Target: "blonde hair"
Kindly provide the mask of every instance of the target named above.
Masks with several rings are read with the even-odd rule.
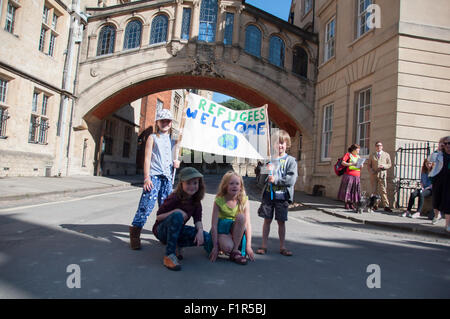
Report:
[[[272,145],[273,145],[278,141],[279,143],[283,143],[286,142],[286,147],[288,150],[291,146],[291,139],[288,133],[284,130],[278,130],[272,135],[271,140]]]
[[[227,188],[230,181],[233,176],[234,176],[238,177],[241,185],[241,188],[239,194],[237,195],[237,199],[239,208],[239,212],[237,213],[241,213],[244,212],[246,201],[245,202],[246,194],[246,193],[242,177],[240,175],[233,171],[227,171],[229,172],[225,173],[220,183],[216,197],[224,197],[227,193]]]

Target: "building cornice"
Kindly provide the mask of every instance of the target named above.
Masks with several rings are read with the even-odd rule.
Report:
[[[246,3],[244,10],[254,15],[262,18],[266,20],[275,24],[281,28],[293,33],[303,38],[316,44],[318,43],[318,34],[316,33],[309,32],[286,21],[279,18],[260,9]]]
[[[10,72],[15,74],[23,78],[25,78],[42,86],[50,90],[74,99],[76,98],[72,93],[66,90],[64,90],[51,84],[36,77],[18,69],[5,63],[0,61],[0,68],[4,68]]]

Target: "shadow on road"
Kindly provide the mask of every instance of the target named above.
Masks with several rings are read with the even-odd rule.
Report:
[[[287,240],[287,247],[294,252],[294,256],[286,257],[279,254],[278,238],[273,234],[269,240],[268,252],[265,256],[256,255],[256,261],[242,267],[221,258],[215,263],[209,262],[203,248],[191,247],[185,249],[182,272],[171,272],[162,265],[164,248],[147,229],[143,234],[143,248],[133,252],[128,245],[128,225],[112,224],[85,225],[65,224],[58,226],[45,226],[20,220],[20,216],[1,215],[0,223],[0,298],[213,298],[274,299],[313,298],[450,298],[448,287],[450,272],[448,266],[450,249],[446,246],[413,242],[382,242],[371,240],[357,240],[335,235],[309,237],[305,235],[295,240]],[[382,289],[370,289],[366,287],[367,265],[378,264],[382,272]],[[70,274],[66,268],[73,264],[79,265],[81,272],[81,288],[67,288],[67,280]],[[256,235],[253,239],[255,251],[262,238]]]

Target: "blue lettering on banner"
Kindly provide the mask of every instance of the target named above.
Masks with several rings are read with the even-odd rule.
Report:
[[[235,128],[234,128],[236,132],[243,134],[244,134],[244,133],[246,130],[246,124],[243,122],[238,122],[237,124],[236,122]],[[239,126],[241,126],[241,130],[238,129]]]
[[[200,120],[201,124],[207,125],[205,124],[207,124],[206,122],[206,118],[210,116],[208,113],[202,113],[201,119]]]
[[[227,124],[231,122],[228,120],[225,121],[223,121],[221,126],[223,130],[228,131],[231,129],[225,127],[225,124]]]
[[[188,118],[191,118],[195,119],[197,115],[198,111],[199,110],[195,110],[193,113],[190,108],[187,108],[187,112],[186,113]]]
[[[220,126],[216,125],[216,121],[217,119],[214,115],[212,123],[212,127],[216,128],[220,128],[218,127]]]
[[[253,130],[255,135],[256,133],[257,135],[256,125],[254,124],[250,125],[248,125],[247,128],[246,134],[250,134],[250,130]]]
[[[265,126],[265,122],[260,122],[259,124],[258,122],[257,135],[265,135],[264,126]]]
[[[236,123],[232,123],[233,119],[230,118],[226,120],[223,120],[216,116],[211,116],[211,114],[207,112],[202,112],[198,119],[202,125],[208,126],[225,131],[235,131],[236,133],[248,135],[265,135],[266,123],[262,122],[248,124],[244,121],[240,121]],[[198,115],[198,110],[193,110],[190,108],[186,108],[186,117],[192,119],[196,120]],[[201,103],[199,108],[203,108],[203,104]],[[237,117],[236,115],[235,119],[236,121]]]

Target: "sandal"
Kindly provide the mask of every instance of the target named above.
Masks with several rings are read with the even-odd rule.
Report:
[[[256,251],[256,254],[265,255],[267,252],[267,248],[260,247],[260,249],[259,247]]]
[[[247,264],[247,260],[245,256],[242,256],[240,252],[238,251],[232,251],[230,255],[230,260],[236,263],[241,265],[245,265]]]
[[[292,252],[285,248],[284,249],[280,249],[280,254],[284,256],[292,256],[293,254]]]

